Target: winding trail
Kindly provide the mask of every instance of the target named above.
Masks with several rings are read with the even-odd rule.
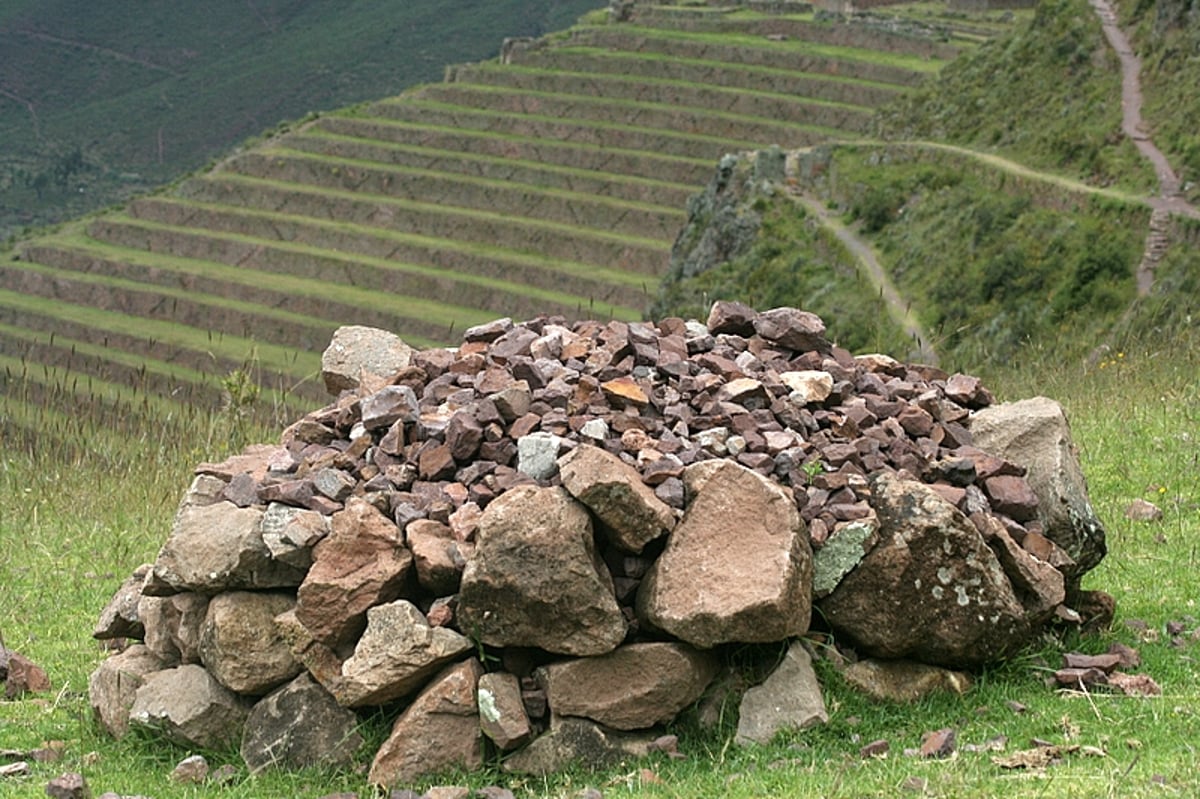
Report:
[[[870,245],[853,231],[831,215],[824,203],[798,191],[791,191],[790,196],[818,219],[822,225],[829,229],[863,266],[871,283],[877,288],[888,309],[889,314],[893,319],[915,343],[917,356],[920,361],[931,366],[938,366],[938,358],[928,336],[908,304],[902,298]]]
[[[1186,201],[1180,192],[1180,181],[1166,157],[1156,146],[1148,133],[1141,112],[1144,98],[1140,83],[1141,62],[1121,28],[1109,0],[1089,0],[1090,5],[1099,18],[1105,37],[1119,58],[1122,71],[1122,130],[1133,142],[1141,155],[1153,165],[1159,184],[1159,194],[1147,200],[1153,209],[1143,254],[1136,273],[1138,296],[1147,296],[1153,286],[1155,269],[1170,244],[1169,237],[1170,216],[1177,214],[1200,219],[1200,211]]]

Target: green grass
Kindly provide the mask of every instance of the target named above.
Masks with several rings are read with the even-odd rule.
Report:
[[[599,773],[576,772],[548,778],[510,778],[486,772],[469,780],[476,787],[500,780],[521,797],[569,797],[588,784],[610,797],[895,796],[1061,798],[1188,796],[1200,790],[1200,761],[1193,733],[1200,721],[1200,642],[1195,638],[1200,592],[1200,484],[1194,436],[1200,416],[1200,342],[1194,331],[1159,345],[1150,337],[1089,367],[1036,355],[983,374],[1003,400],[1045,393],[1061,401],[1068,411],[1097,511],[1107,525],[1110,555],[1084,583],[1115,595],[1119,612],[1113,629],[1093,637],[1049,640],[978,676],[975,687],[963,697],[938,696],[909,707],[872,703],[847,689],[827,660],[817,663],[832,721],[826,727],[782,735],[772,745],[742,749],[727,745],[731,727],[703,733],[686,721],[676,727],[687,760],[671,761],[661,756]],[[187,419],[194,433],[184,437],[179,426],[114,425],[106,437],[78,428],[75,447],[7,448],[0,460],[0,570],[0,626],[7,644],[47,668],[54,688],[48,694],[0,704],[0,749],[29,750],[49,741],[65,741],[65,757],[60,763],[32,764],[33,776],[0,781],[3,797],[42,797],[44,782],[65,771],[82,769],[96,795],[108,790],[172,799],[202,795],[204,790],[171,784],[165,776],[188,750],[136,736],[118,743],[100,735],[86,707],[86,676],[104,655],[88,636],[96,616],[120,580],[139,563],[153,559],[195,461],[219,458],[249,441],[268,441],[278,434],[264,427],[229,434],[228,418]],[[1102,652],[1114,640],[1139,649],[1145,672],[1164,688],[1160,698],[1128,698],[1097,691],[1087,695],[1058,692],[1043,683],[1062,651]],[[221,795],[319,797],[339,790],[366,793],[362,774],[314,771],[249,777],[243,769]],[[992,763],[993,752],[965,751],[1002,735],[1007,739],[1003,755],[1030,747],[1033,738],[1100,748],[1107,756],[1074,755],[1040,773],[1007,771]],[[903,755],[926,730],[955,727],[960,751],[949,760],[925,761]],[[1164,508],[1163,522],[1137,524],[1122,517],[1126,504],[1142,496]],[[887,758],[863,760],[859,747],[880,737],[891,742]],[[390,719],[364,718],[366,736],[377,744]],[[1177,647],[1163,630],[1176,620],[1189,630]],[[234,752],[208,753],[213,764],[239,763]],[[904,790],[911,779],[925,780],[923,793]],[[464,781],[450,774],[427,784]],[[1015,700],[1027,708],[1019,714],[1007,705]],[[1144,621],[1145,633],[1125,624]]]

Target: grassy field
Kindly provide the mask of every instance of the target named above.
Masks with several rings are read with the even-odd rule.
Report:
[[[974,689],[962,697],[941,696],[910,706],[871,703],[846,688],[829,660],[817,662],[832,720],[823,728],[782,736],[769,746],[741,749],[730,745],[732,718],[717,732],[701,732],[685,721],[676,728],[686,760],[673,761],[660,756],[601,773],[573,773],[547,779],[511,779],[492,772],[470,778],[471,785],[501,782],[520,796],[569,797],[592,785],[609,797],[807,796],[846,797],[1125,797],[1190,796],[1200,791],[1200,761],[1194,733],[1200,723],[1200,558],[1195,541],[1200,530],[1200,337],[1192,331],[1161,345],[1145,340],[1088,365],[1062,362],[1031,348],[1021,361],[982,374],[1004,400],[1044,394],[1066,405],[1089,480],[1093,502],[1108,528],[1110,555],[1085,581],[1085,587],[1106,590],[1118,599],[1114,628],[1095,636],[1049,640],[978,677]],[[48,417],[42,423],[66,433],[59,444],[6,440],[0,465],[0,628],[6,645],[31,657],[50,673],[52,692],[0,704],[0,750],[28,751],[58,741],[64,756],[55,763],[33,763],[29,778],[0,778],[0,797],[42,797],[46,781],[66,771],[82,770],[97,795],[107,790],[167,799],[208,795],[213,789],[172,785],[166,775],[189,751],[139,736],[115,743],[99,733],[86,704],[86,678],[103,654],[89,636],[95,618],[121,579],[139,564],[154,558],[195,461],[218,458],[247,442],[272,440],[277,433],[228,412],[148,427],[109,420],[104,435],[75,419]],[[1064,651],[1102,652],[1116,640],[1138,649],[1144,673],[1162,685],[1161,698],[1131,698],[1098,691],[1087,694],[1057,691],[1044,682]],[[233,763],[239,770],[223,797],[322,796],[339,790],[369,795],[363,774],[313,772],[248,776],[234,752],[207,753],[214,765]],[[1033,739],[1082,748],[1043,770],[1007,770],[992,760],[1031,747]],[[903,753],[919,746],[922,733],[947,727],[957,730],[958,752],[946,760],[922,760]],[[1152,500],[1165,511],[1160,522],[1130,522],[1122,513],[1138,497]],[[859,748],[881,738],[891,745],[886,758],[862,758]],[[390,719],[363,719],[367,741],[378,743]],[[465,781],[448,774],[430,784]]]

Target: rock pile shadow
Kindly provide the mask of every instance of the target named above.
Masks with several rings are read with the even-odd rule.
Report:
[[[279,442],[198,467],[158,559],[136,570],[102,614],[95,636],[134,642],[99,665],[88,686],[97,717],[113,736],[146,726],[195,748],[239,745],[249,768],[353,765],[362,756],[358,711],[380,707],[395,715],[394,728],[371,762],[370,782],[393,787],[448,768],[476,768],[496,753],[510,772],[545,773],[579,760],[600,766],[661,747],[661,727],[708,695],[740,708],[737,741],[748,745],[827,718],[811,662],[813,638],[833,642],[854,661],[960,689],[966,678],[929,676],[930,667],[969,670],[1005,657],[1053,624],[1078,624],[1105,608],[1105,595],[1079,590],[1080,577],[1104,556],[1104,530],[1090,507],[1061,407],[1043,398],[999,406],[978,379],[876,355],[853,356],[829,342],[819,317],[790,307],[761,312],[722,301],[704,323],[667,318],[657,324],[502,320],[470,329],[459,348],[414,351],[389,332],[359,327],[340,328],[323,357],[323,378],[335,401],[288,426]],[[749,644],[777,644],[778,664],[760,686],[730,678],[729,652]]]

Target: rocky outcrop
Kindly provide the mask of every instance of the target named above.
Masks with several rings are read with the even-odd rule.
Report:
[[[868,656],[968,669],[1001,659],[1060,618],[1071,618],[1066,589],[1099,556],[1058,531],[1045,494],[1015,450],[993,451],[972,435],[992,424],[992,397],[977,379],[875,355],[854,357],[826,339],[820,318],[790,307],[760,313],[737,303],[716,303],[706,323],[671,319],[651,324],[501,320],[466,330],[461,347],[360,360],[339,351],[325,380],[343,393],[285,429],[280,443],[200,466],[157,561],[121,588],[96,635],[146,641],[102,665],[93,677],[92,700],[105,727],[119,736],[129,724],[158,727],[192,747],[241,743],[251,768],[348,762],[355,711],[404,704],[386,744],[373,755],[370,780],[389,787],[444,768],[474,768],[493,747],[509,770],[540,774],[580,759],[594,766],[645,753],[662,725],[694,703],[733,651],[775,642],[789,648],[778,669],[744,678],[739,741],[766,740],[778,730],[821,722],[824,704],[803,644],[818,605],[820,631]],[[344,745],[322,748],[287,731],[289,725],[329,724]],[[1060,473],[1073,454],[1059,427],[1046,436]],[[388,333],[356,330],[352,337],[386,354],[396,348]]]

